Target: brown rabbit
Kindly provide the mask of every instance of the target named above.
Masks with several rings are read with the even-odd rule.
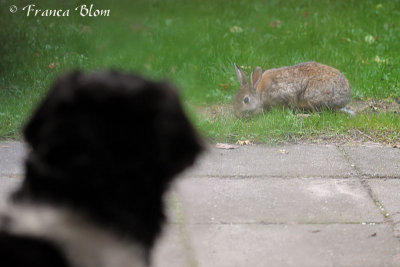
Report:
[[[307,62],[291,66],[267,70],[263,72],[261,68],[257,67],[251,74],[250,84],[248,84],[246,74],[235,64],[236,73],[240,83],[240,89],[234,97],[234,111],[236,116],[241,117],[259,113],[274,106],[286,106],[309,110],[316,110],[323,108],[339,109],[343,108],[349,103],[351,96],[350,84],[344,75],[338,70],[332,67],[315,62]],[[343,110],[350,113],[354,112]]]

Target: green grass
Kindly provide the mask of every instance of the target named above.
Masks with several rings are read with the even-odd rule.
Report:
[[[58,75],[74,68],[85,70],[113,68],[137,72],[152,78],[170,80],[180,87],[186,103],[190,106],[230,103],[232,96],[238,88],[233,63],[246,66],[261,66],[265,69],[299,63],[312,60],[331,65],[341,70],[351,82],[353,98],[400,98],[399,79],[400,67],[400,1],[299,0],[282,1],[278,0],[264,1],[183,0],[99,1],[86,2],[81,0],[59,1],[35,1],[36,8],[47,9],[71,9],[70,17],[27,17],[25,12],[10,13],[9,6],[13,4],[20,8],[32,2],[26,1],[0,0],[0,138],[19,138],[22,125]],[[251,120],[237,120],[229,116],[213,120],[190,112],[198,128],[213,140],[235,141],[241,138],[250,138],[259,142],[271,142],[324,134],[328,135],[343,134],[355,129],[372,134],[377,137],[388,134],[386,141],[396,139],[400,130],[398,117],[392,114],[362,115],[352,118],[346,115],[327,112],[300,120],[288,110],[279,109]],[[72,10],[80,4],[94,3],[97,9],[110,9],[110,17],[81,17]],[[54,68],[48,68],[51,63],[59,64]]]

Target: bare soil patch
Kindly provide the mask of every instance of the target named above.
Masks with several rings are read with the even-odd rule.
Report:
[[[379,113],[393,112],[394,113],[400,113],[400,99],[392,100],[394,99],[369,99],[365,100],[352,100],[352,102],[347,106],[357,114]]]
[[[375,144],[384,145],[400,148],[400,140],[397,142],[388,142],[386,136],[392,133],[378,132],[369,132],[367,133],[357,129],[351,130],[341,135],[330,135],[325,133],[313,136],[304,136],[298,137],[294,136],[291,140],[284,143],[329,144],[337,144],[358,145],[362,144],[371,145]],[[370,99],[362,100],[356,99],[351,101],[351,102],[347,107],[358,115],[363,114],[396,113],[400,115],[400,99]],[[229,104],[216,105],[200,106],[194,106],[193,108],[200,116],[205,117],[212,121],[223,118],[233,118],[233,107]],[[308,117],[308,114],[297,113],[298,117]]]
[[[358,114],[384,113],[389,112],[400,114],[400,99],[393,100],[391,99],[369,99],[365,100],[352,100],[350,104],[346,107]],[[192,107],[201,115],[210,118],[211,120],[222,117],[233,116],[233,109],[232,105],[228,104],[213,104],[215,105],[202,106],[198,106]]]

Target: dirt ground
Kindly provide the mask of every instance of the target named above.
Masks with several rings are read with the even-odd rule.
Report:
[[[352,100],[350,104],[346,107],[358,114],[382,113],[391,112],[400,114],[400,99],[393,100],[389,99],[371,99],[367,100]],[[233,110],[232,105],[228,104],[223,104],[221,105],[197,106],[196,105],[195,110],[200,114],[212,118],[219,117],[232,116]]]
[[[381,144],[390,146],[400,148],[400,141],[395,143],[386,141],[389,139],[384,137],[389,133],[378,132],[374,133],[366,133],[356,129],[348,131],[345,135],[334,135],[322,134],[315,136],[293,138],[293,141],[289,141],[289,143],[310,143],[325,144],[329,143],[338,144]],[[362,114],[391,113],[400,114],[400,99],[393,100],[391,99],[368,99],[366,100],[352,100],[347,108],[355,112],[357,115]],[[222,117],[233,117],[233,109],[232,105],[226,104],[220,105],[198,106],[192,108],[203,117],[207,117],[212,121]],[[302,114],[300,113],[296,115],[302,117],[306,117],[310,114]]]
[[[375,99],[371,99],[367,100],[352,100],[352,102],[347,106],[357,114],[376,113],[383,113],[387,112],[400,113],[400,99],[393,100],[389,99],[383,99],[379,100]]]

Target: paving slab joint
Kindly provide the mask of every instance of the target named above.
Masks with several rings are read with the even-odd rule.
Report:
[[[347,152],[343,146],[336,146],[340,153],[341,153],[345,160],[356,173],[359,178],[364,178],[368,176],[356,165],[356,163]]]
[[[376,195],[373,191],[368,182],[368,180],[369,176],[364,173],[357,165],[356,163],[351,156],[347,152],[344,147],[340,146],[337,146],[337,148],[341,153],[346,161],[356,173],[361,184],[368,194],[381,214],[383,215],[386,222],[390,223],[391,214],[390,216],[390,214]]]
[[[178,222],[179,228],[179,233],[180,237],[186,256],[187,266],[190,267],[198,267],[199,265],[196,257],[195,254],[193,246],[191,244],[190,236],[189,236],[187,228],[187,224],[184,215],[182,205],[176,193],[174,191],[172,194],[171,200],[174,212]]]

